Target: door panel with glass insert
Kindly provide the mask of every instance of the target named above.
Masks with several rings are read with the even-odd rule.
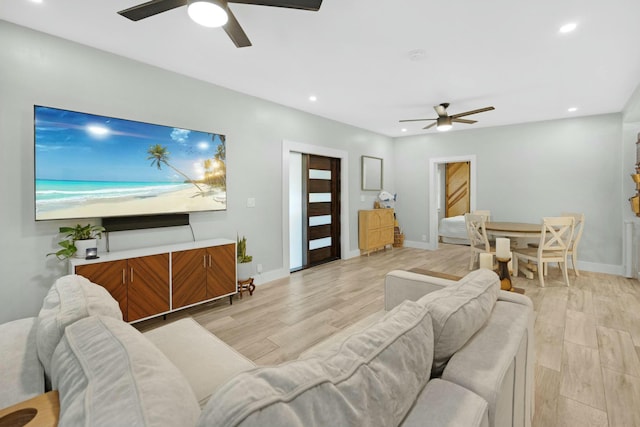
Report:
[[[307,249],[305,267],[311,266],[340,258],[340,196],[339,192],[340,160],[335,158],[307,155],[306,163],[306,200],[307,224],[306,237]]]

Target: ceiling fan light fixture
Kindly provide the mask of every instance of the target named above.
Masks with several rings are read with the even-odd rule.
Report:
[[[452,122],[451,117],[446,116],[448,117],[440,117],[437,119],[437,123],[436,128],[438,131],[442,131],[442,132],[450,130],[452,127]]]
[[[189,16],[192,20],[200,25],[210,28],[220,27],[226,24],[228,20],[228,15],[226,11],[226,6],[225,2],[218,0],[194,0],[189,2],[187,10]]]

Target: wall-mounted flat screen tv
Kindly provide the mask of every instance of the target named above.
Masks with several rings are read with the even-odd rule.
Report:
[[[35,220],[45,220],[150,215],[226,210],[226,152],[224,135],[128,120],[41,106],[34,106],[35,172]]]

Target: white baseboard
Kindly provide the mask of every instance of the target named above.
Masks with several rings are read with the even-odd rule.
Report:
[[[614,265],[580,261],[578,263],[578,269],[584,271],[602,273],[623,276],[625,275],[624,266],[620,265]],[[283,269],[274,270],[255,275],[254,279],[254,283],[256,286],[276,280],[288,277],[290,273],[288,269],[283,268]],[[404,246],[414,248],[428,250],[434,250],[438,248],[432,248],[429,243],[412,241],[408,241],[404,240]],[[360,250],[350,251],[344,259],[354,258],[360,256]]]
[[[601,273],[609,274],[613,275],[624,276],[625,272],[624,266],[620,265],[614,265],[597,263],[581,261],[578,261],[578,270],[585,271]],[[569,262],[570,266],[571,264],[570,260]]]
[[[404,246],[414,248],[428,250],[436,250],[437,248],[437,243],[434,245],[429,242],[408,241],[406,239],[404,242]]]
[[[290,273],[288,269],[277,269],[279,270],[274,270],[261,273],[254,276],[254,284],[257,286],[265,283],[284,278],[289,277]]]

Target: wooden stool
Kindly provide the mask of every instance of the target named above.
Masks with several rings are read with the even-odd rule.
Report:
[[[251,277],[251,278],[244,280],[239,280],[238,283],[238,289],[239,297],[242,298],[243,293],[246,289],[249,293],[251,297],[255,289],[254,280],[255,279]]]

